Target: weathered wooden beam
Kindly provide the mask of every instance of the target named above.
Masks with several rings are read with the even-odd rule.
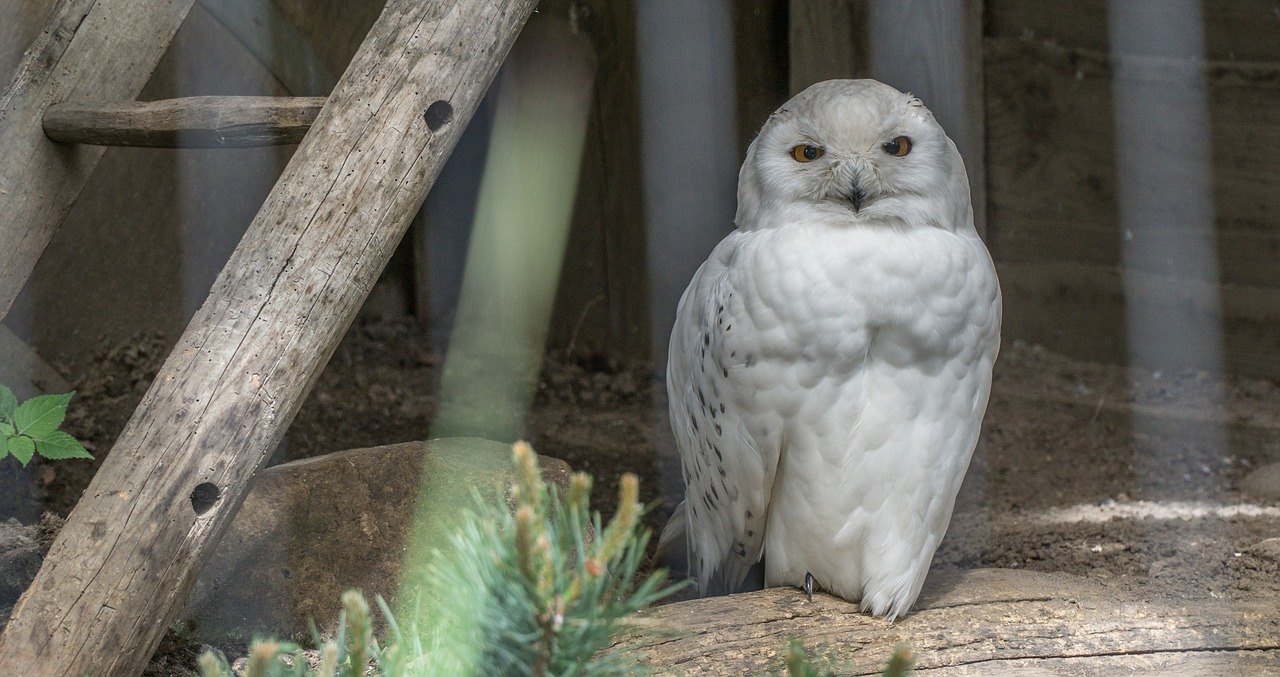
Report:
[[[246,147],[300,143],[326,101],[324,97],[280,97],[200,96],[147,102],[63,103],[52,105],[46,110],[43,120],[45,135],[57,142],[111,146],[130,146],[180,148]]]
[[[13,78],[0,97],[0,203],[0,289],[0,318],[5,317],[50,239],[93,172],[105,149],[99,146],[62,146],[45,137],[40,123],[49,105],[65,100],[134,100],[143,88],[194,0],[60,0],[50,12],[44,29],[25,54]]]
[[[535,0],[391,0],[213,287],[55,541],[34,583],[19,601],[0,641],[0,666],[14,675],[138,675],[191,587],[200,564],[208,557],[245,497],[250,481],[279,443],[303,400],[380,273],[533,7]]]
[[[880,675],[896,646],[907,644],[915,661],[915,673],[941,676],[1047,674],[1104,675],[1123,673],[1136,675],[1251,674],[1280,660],[1280,622],[1274,597],[1235,602],[1207,598],[1178,604],[1147,601],[1072,575],[991,569],[956,573],[936,572],[928,581],[914,612],[894,623],[858,612],[857,605],[821,593],[808,602],[798,589],[778,588],[752,593],[679,602],[641,612],[619,644],[626,649],[646,652],[646,664],[657,672],[672,670],[701,675],[781,674],[782,658],[789,639],[800,638],[811,656],[828,654],[840,675]]]

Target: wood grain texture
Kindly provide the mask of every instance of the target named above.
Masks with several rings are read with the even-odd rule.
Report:
[[[1028,36],[1039,39],[1051,37],[1060,44],[1102,51],[1108,50],[1108,0],[1080,0],[1068,4],[1052,0],[985,0],[988,7],[986,29],[988,38],[1016,39]],[[1276,40],[1276,28],[1280,21],[1273,0],[1219,0],[1210,4],[1204,4],[1201,11],[1206,57],[1213,60],[1251,62],[1272,62],[1280,60],[1280,40]],[[1185,6],[1176,3],[1148,2],[1148,11],[1153,11],[1152,20],[1159,23],[1162,13],[1179,17]]]
[[[1188,280],[1182,277],[1070,261],[1004,262],[996,264],[1004,296],[1005,311],[1003,329],[1005,337],[1042,345],[1062,353],[1091,360],[1125,364],[1128,355],[1124,328],[1126,303],[1186,323],[1222,323],[1225,365],[1229,372],[1280,380],[1280,354],[1276,353],[1277,335],[1280,331],[1280,296],[1274,287]],[[1153,358],[1168,359],[1161,345],[1152,345]],[[1217,365],[1187,364],[1192,368],[1217,369]],[[1170,298],[1169,289],[1183,289],[1182,295]]]
[[[641,175],[640,129],[636,49],[636,11],[633,0],[542,0],[538,12],[559,12],[576,17],[577,26],[593,44],[596,62],[594,103],[589,121],[571,233],[565,255],[548,342],[553,347],[571,347],[579,355],[594,352],[641,355],[649,348],[649,306],[645,224]]]
[[[112,146],[182,148],[246,147],[297,144],[302,140],[325,102],[325,97],[288,97],[200,96],[149,102],[66,103],[51,105],[44,114],[43,127],[48,138],[58,142]]]
[[[194,0],[60,0],[49,13],[44,29],[26,52],[6,90],[0,96],[0,174],[0,251],[0,319],[5,316],[61,221],[85,185],[104,152],[102,147],[58,145],[45,137],[40,124],[47,106],[67,100],[132,100],[141,91]]]
[[[1114,134],[1109,60],[1104,53],[1020,40],[989,40],[986,49],[992,89],[987,98],[992,211],[1000,221],[996,241],[1000,260],[1009,262],[1070,261],[1100,265],[1120,265],[1122,239],[1117,214],[1116,146],[1126,142]],[[1280,64],[1235,64],[1207,61],[1211,131],[1212,178],[1218,267],[1223,283],[1277,287],[1276,269],[1280,262],[1280,232],[1275,228],[1280,210],[1280,169],[1273,164],[1280,155]],[[1170,228],[1148,234],[1151,247],[1169,249],[1190,246],[1215,246],[1214,242],[1192,242],[1188,231]],[[1183,166],[1190,162],[1182,145],[1171,142],[1149,161]],[[1204,271],[1184,270],[1185,275],[1200,276]],[[1169,273],[1162,267],[1143,272]]]
[[[989,569],[960,572],[934,572],[914,611],[894,623],[857,612],[857,606],[824,594],[815,594],[812,603],[797,589],[775,588],[753,593],[680,602],[641,612],[618,645],[647,653],[646,664],[657,671],[707,675],[781,674],[784,650],[790,638],[800,638],[811,656],[829,652],[839,675],[879,675],[897,644],[908,644],[915,661],[915,674],[936,675],[1140,675],[1249,674],[1280,659],[1280,619],[1274,612],[1276,599],[1234,605],[1207,599],[1182,606],[1143,601],[1073,576],[1022,571]]]
[[[833,0],[821,2],[791,2],[789,6],[789,52],[790,94],[794,95],[809,85],[825,79],[867,77],[869,72],[869,57],[866,32],[868,4],[869,0]]]
[[[57,538],[35,582],[17,605],[0,642],[0,664],[15,675],[139,675],[204,562],[245,497],[250,481],[282,438],[297,409],[384,266],[533,7],[533,0],[440,1],[392,0],[385,9],[214,286]],[[217,489],[215,502],[193,500],[202,484]]]
[[[1280,172],[1274,160],[1280,156],[1280,43],[1274,40],[1275,17],[1253,0],[1220,3],[1204,13],[1207,58],[1189,65],[1204,70],[1207,92],[1213,221],[1211,237],[1202,228],[1166,227],[1136,235],[1123,231],[1119,219],[1117,149],[1130,141],[1116,134],[1111,63],[1105,34],[1092,31],[1106,23],[1106,5],[1089,0],[1066,17],[1045,2],[989,2],[989,36],[985,41],[988,181],[995,253],[1005,291],[1005,338],[1035,342],[1070,356],[1114,362],[1126,362],[1126,306],[1222,326],[1227,369],[1238,374],[1280,378],[1278,297],[1280,256]],[[1216,250],[1216,265],[1194,269],[1151,257],[1122,270],[1125,245],[1169,251]],[[1151,152],[1150,163],[1201,170],[1202,165],[1176,137]],[[1200,289],[1177,308],[1143,289],[1174,284]],[[1185,59],[1150,59],[1146,77],[1157,78],[1190,64]],[[1137,284],[1126,294],[1126,275]],[[1206,295],[1218,295],[1219,302],[1205,303]],[[1175,184],[1157,190],[1179,191]],[[1220,318],[1211,310],[1220,303]]]

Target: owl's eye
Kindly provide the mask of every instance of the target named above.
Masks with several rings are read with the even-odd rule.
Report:
[[[905,136],[899,136],[884,144],[883,149],[889,154],[898,157],[903,157],[910,153],[912,149],[912,142],[910,138]]]
[[[823,156],[824,152],[822,148],[811,145],[803,144],[795,146],[791,150],[791,155],[796,162],[806,163],[817,159]]]

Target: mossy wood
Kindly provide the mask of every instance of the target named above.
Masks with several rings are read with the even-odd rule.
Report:
[[[36,580],[18,604],[0,641],[0,663],[8,675],[139,675],[210,553],[246,495],[250,481],[283,437],[298,408],[381,271],[535,4],[532,0],[391,0],[216,282],[56,540]]]
[[[1198,600],[1182,605],[1146,601],[1079,577],[1003,569],[989,569],[961,572],[934,572],[912,614],[893,623],[858,612],[857,605],[820,593],[809,603],[799,589],[775,588],[760,592],[686,601],[658,607],[637,614],[629,633],[618,640],[622,646],[647,653],[647,664],[657,672],[714,675],[779,674],[788,639],[799,638],[813,657],[830,656],[832,668],[840,675],[880,675],[897,645],[909,646],[917,675],[1163,675],[1262,674],[1280,663],[1280,622],[1276,599],[1255,599],[1244,602]]]

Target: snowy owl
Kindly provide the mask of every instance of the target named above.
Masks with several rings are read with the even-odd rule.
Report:
[[[671,422],[681,457],[686,496],[662,533],[661,550],[686,549],[689,571],[701,593],[736,590],[762,557],[765,586],[819,587],[890,620],[907,613],[920,591],[931,561],[948,525],[957,493],[978,439],[999,344],[1001,298],[993,261],[974,228],[966,170],[956,147],[920,100],[874,80],[832,80],[811,85],[771,115],[748,150],[739,175],[736,229],[716,247],[681,297],[671,338],[667,376]]]

